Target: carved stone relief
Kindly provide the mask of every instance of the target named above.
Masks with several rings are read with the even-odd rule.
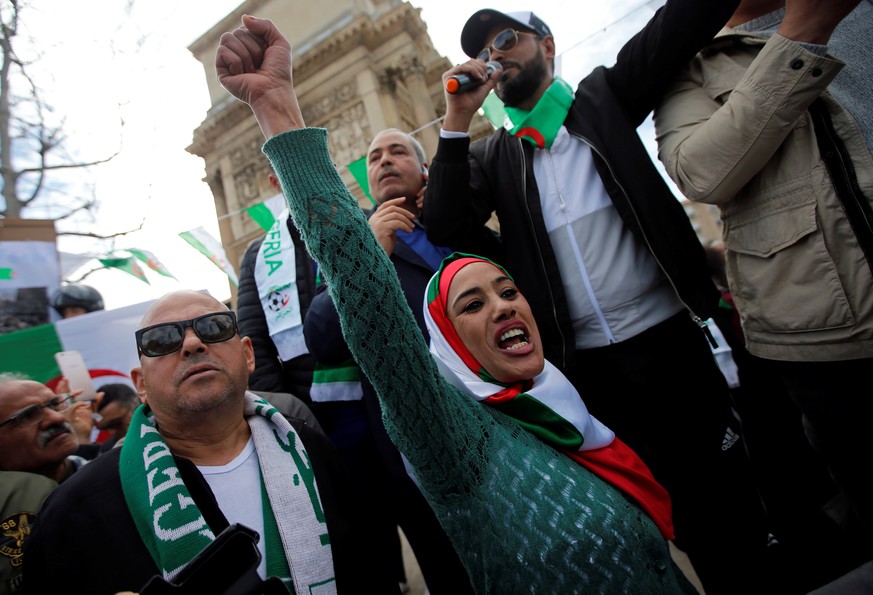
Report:
[[[264,140],[259,136],[253,136],[253,137],[240,143],[233,149],[229,155],[232,167],[236,170],[249,164],[260,157],[261,153],[261,146]]]
[[[378,77],[381,92],[390,96],[394,102],[396,115],[399,121],[405,124],[416,122],[415,113],[410,85],[424,85],[424,77],[426,73],[426,69],[418,57],[414,56],[402,56],[396,63],[383,69]],[[397,126],[409,130],[415,129],[419,125],[411,125]]]
[[[261,151],[263,141],[259,136],[243,142],[230,153],[229,157],[233,172],[234,196],[228,198],[227,205],[228,211],[236,214],[231,217],[233,226],[236,231],[235,236],[257,233],[260,228],[243,210],[250,206],[261,202],[274,193],[269,185],[268,178],[270,171],[269,165]]]
[[[301,106],[305,122],[313,122],[320,121],[358,96],[357,83],[356,79],[350,79],[332,90],[328,93],[312,102],[308,102]]]
[[[337,115],[320,125],[330,130],[329,138],[330,152],[336,164],[341,167],[347,165],[363,156],[366,151],[372,136],[371,126],[363,102],[358,102],[345,111]]]
[[[235,172],[234,176],[234,180],[238,203],[241,207],[249,204],[257,200],[259,196],[258,179],[258,174],[256,164],[249,164],[242,169]]]
[[[417,55],[407,55],[400,58],[398,66],[404,77],[408,77],[414,75],[426,75],[426,68]]]

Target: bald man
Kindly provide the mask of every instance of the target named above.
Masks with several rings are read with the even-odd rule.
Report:
[[[258,577],[302,593],[317,587],[333,592],[352,592],[364,584],[381,592],[398,591],[397,582],[368,573],[369,558],[363,534],[356,530],[357,512],[333,447],[322,432],[298,418],[286,418],[265,400],[247,391],[247,380],[255,364],[250,339],[239,335],[235,314],[205,292],[179,291],[160,298],[145,312],[135,336],[141,364],[131,374],[143,404],[134,414],[122,447],[97,458],[48,499],[27,549],[26,588],[35,592],[82,590],[91,593],[141,590],[154,575],[173,582],[185,566],[231,524],[241,524],[258,533]],[[89,551],[88,559],[68,555],[73,551]],[[232,574],[226,584],[240,578]],[[209,573],[226,571],[222,566]]]

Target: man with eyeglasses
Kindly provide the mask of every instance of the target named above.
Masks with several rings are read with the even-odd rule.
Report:
[[[636,131],[654,107],[665,85],[728,20],[738,1],[668,0],[644,27],[622,47],[612,67],[597,67],[574,89],[555,73],[556,44],[550,28],[534,13],[479,10],[468,19],[461,33],[461,47],[472,60],[449,69],[442,79],[463,74],[483,83],[463,93],[445,93],[447,107],[423,213],[430,241],[489,256],[506,265],[529,301],[541,331],[546,358],[560,367],[576,386],[590,410],[638,453],[672,496],[677,546],[686,551],[708,594],[747,592],[767,569],[767,528],[726,383],[710,352],[704,323],[718,307],[719,294],[708,275],[704,252],[683,208],[661,177]],[[468,131],[474,116],[492,89],[506,106],[504,128],[471,145]],[[488,220],[496,212],[502,239],[502,253],[490,254],[470,239]],[[486,60],[503,66],[486,77]]]
[[[247,381],[255,363],[250,339],[239,336],[235,314],[206,293],[180,290],[160,298],[145,312],[135,336],[141,364],[130,374],[143,403],[135,412],[122,446],[99,456],[49,497],[26,550],[25,587],[35,593],[62,592],[103,593],[138,592],[155,576],[170,582],[230,524],[241,524],[259,534],[257,576],[281,583],[293,593],[312,592],[316,587],[341,592],[365,583],[378,592],[399,592],[397,583],[390,580],[381,585],[366,572],[373,559],[356,524],[361,516],[329,438],[299,418],[285,418],[269,402],[247,391]],[[99,553],[101,572],[68,552],[78,550]],[[212,570],[230,573],[228,585],[238,578],[229,567]]]
[[[77,450],[78,442],[70,422],[65,413],[71,406],[73,397],[68,394],[55,395],[49,388],[41,383],[4,374],[0,379],[0,471],[20,471],[42,475],[61,483],[74,472],[78,465],[67,458]]]
[[[0,374],[0,595],[19,592],[22,585],[23,548],[29,537],[45,498],[80,466],[83,460],[71,458],[78,445],[78,441],[66,414],[70,409],[73,398],[67,394],[56,395],[43,384],[10,374]]]

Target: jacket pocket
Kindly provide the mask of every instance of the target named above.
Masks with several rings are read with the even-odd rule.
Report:
[[[726,246],[729,251],[728,266],[732,292],[747,332],[798,333],[851,326],[854,321],[846,294],[818,223],[816,205],[814,176],[805,176],[775,189],[769,189],[766,199],[747,197],[726,208],[724,215]],[[731,214],[732,207],[741,207]]]

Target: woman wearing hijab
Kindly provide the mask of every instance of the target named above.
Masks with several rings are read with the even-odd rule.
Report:
[[[430,349],[444,378],[476,400],[493,407],[513,419],[534,435],[632,497],[650,515],[666,539],[673,539],[670,501],[667,492],[654,478],[645,463],[610,430],[590,414],[572,383],[553,365],[545,360],[537,326],[528,303],[504,268],[485,258],[455,252],[446,259],[430,281],[425,298],[425,320],[430,336]]]
[[[646,513],[640,502],[659,499],[631,496],[563,452],[574,452],[582,460],[617,443],[606,428],[580,411],[557,413],[568,422],[544,425],[558,430],[561,453],[528,429],[542,420],[476,403],[469,390],[443,378],[406,303],[393,268],[330,159],[325,129],[306,128],[293,88],[290,45],[269,20],[243,16],[243,26],[222,36],[215,62],[219,80],[230,93],[250,105],[267,139],[263,149],[278,175],[294,220],[312,256],[317,260],[340,315],[345,337],[356,360],[379,392],[387,432],[409,462],[418,483],[462,559],[477,593],[698,593],[671,559],[668,543],[669,525]],[[503,377],[501,359],[488,360],[478,346],[497,342],[497,351],[538,349],[534,323],[526,311],[523,324],[495,337],[448,308],[446,316],[470,353],[483,359],[479,367],[522,406],[528,396],[551,407],[550,396],[536,389],[551,386],[551,367],[538,370],[531,357],[517,378]],[[620,468],[619,476],[639,477],[641,470],[614,462],[622,457],[609,456],[603,466]],[[452,287],[437,290],[451,309],[457,301]],[[521,345],[516,328],[520,328],[528,346]],[[571,424],[580,435],[569,439]],[[459,271],[474,271],[472,262]]]

